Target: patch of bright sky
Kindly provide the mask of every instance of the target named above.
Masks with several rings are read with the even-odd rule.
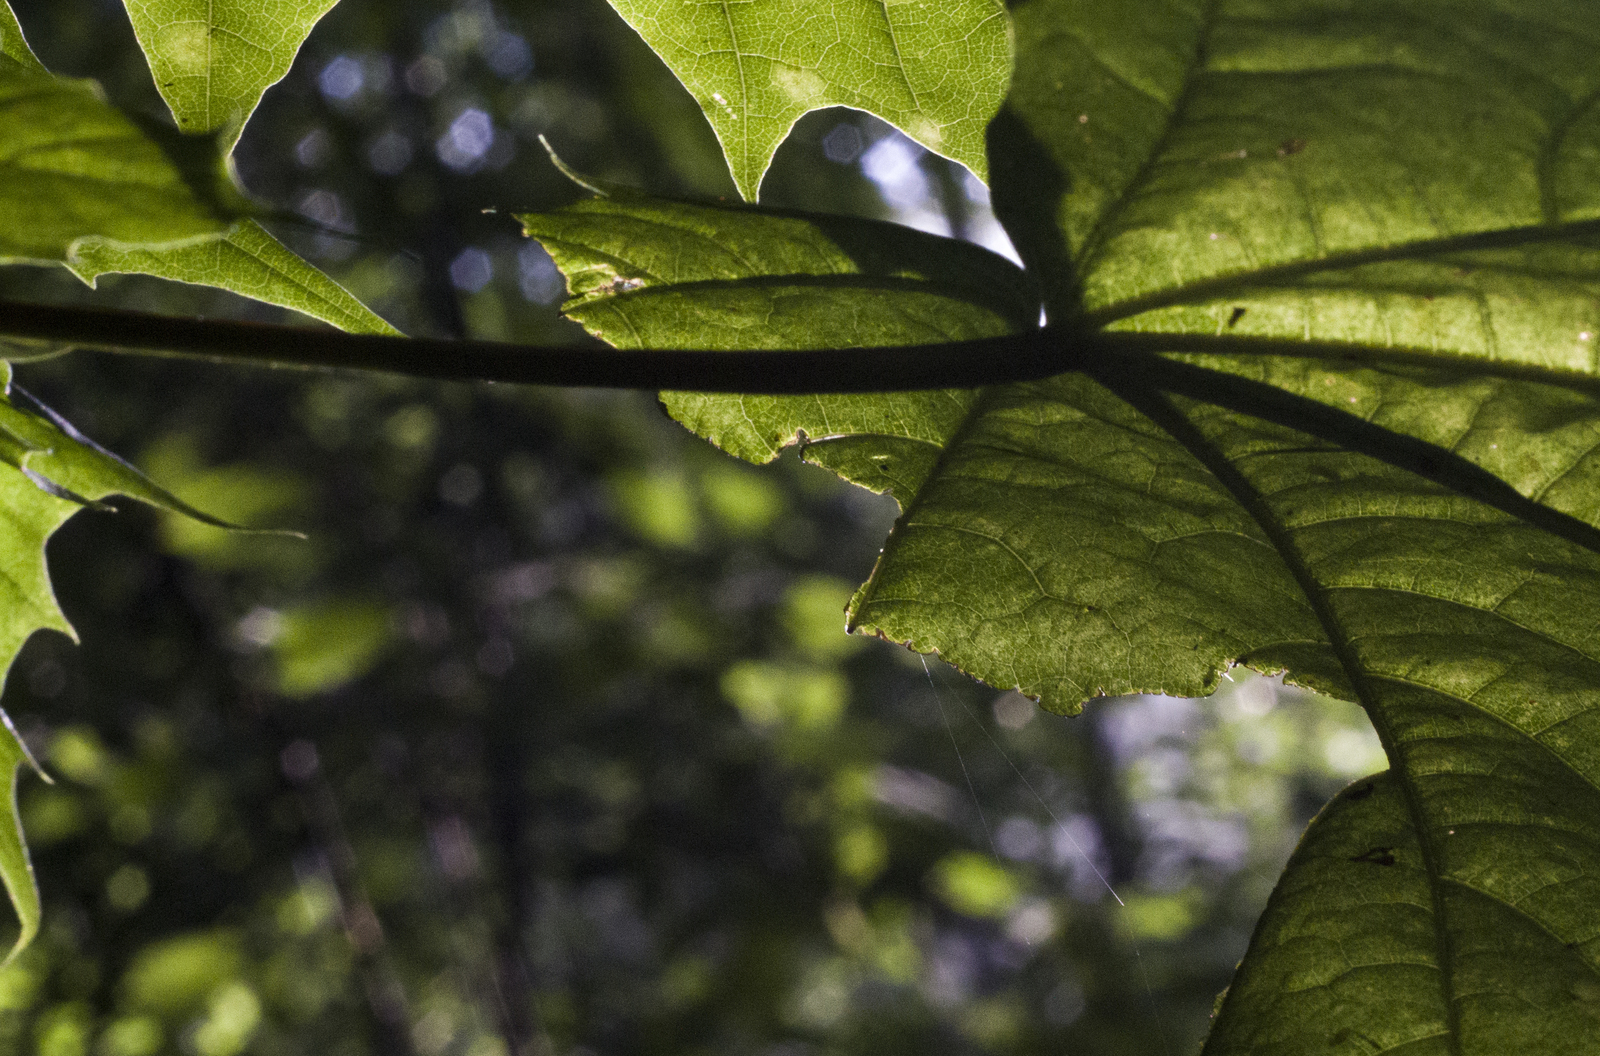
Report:
[[[1099,704],[1103,740],[1119,767],[1127,771],[1142,845],[1140,870],[1146,884],[1157,890],[1176,891],[1193,881],[1196,866],[1232,873],[1246,866],[1252,855],[1249,814],[1279,814],[1290,806],[1284,775],[1298,767],[1323,780],[1341,782],[1386,768],[1385,758],[1371,725],[1357,706],[1324,698],[1243,669],[1234,669],[1211,698],[1191,699],[1154,695],[1131,696]],[[1275,776],[1241,784],[1232,774],[1233,765],[1264,769]],[[1255,853],[1288,854],[1285,848],[1260,848]],[[1278,784],[1275,792],[1262,781]]]
[[[992,211],[988,188],[971,172],[959,167],[959,182],[967,202],[967,215],[961,231],[954,231],[925,167],[927,150],[897,130],[891,130],[860,154],[862,172],[874,183],[896,222],[930,233],[943,236],[957,235],[1007,257],[1020,265],[1020,258]],[[841,143],[831,141],[825,144],[830,154],[841,153]]]
[[[393,83],[392,58],[379,54],[341,53],[325,64],[317,76],[318,89],[327,101],[335,106],[355,104],[363,94],[381,96],[389,92]]]
[[[518,251],[518,280],[520,289],[527,300],[546,305],[555,305],[566,295],[566,281],[547,251],[537,241],[529,240]]]

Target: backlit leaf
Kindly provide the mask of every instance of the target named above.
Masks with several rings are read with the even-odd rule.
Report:
[[[19,934],[6,961],[28,946],[37,934],[42,918],[42,909],[31,863],[28,856],[17,806],[17,789],[23,764],[36,766],[5,713],[0,711],[0,771],[6,788],[0,794],[0,876],[19,921]]]
[[[0,397],[0,460],[8,464],[0,470],[0,604],[0,672],[7,672],[26,640],[38,630],[52,629],[70,636],[74,633],[56,603],[45,564],[45,544],[54,531],[77,510],[114,494],[128,495],[161,508],[216,524],[221,523],[188,506],[125,463],[111,456],[58,420],[33,414]],[[34,765],[7,718],[0,711],[0,771],[7,785],[0,797],[0,874],[22,926],[13,954],[30,943],[40,924],[40,905],[16,810],[16,785],[22,763]]]
[[[172,244],[130,244],[97,237],[79,239],[71,248],[67,267],[92,286],[99,275],[116,272],[135,273],[223,288],[247,297],[296,310],[350,332],[395,334],[399,332],[323,273],[284,247],[251,219],[237,221],[224,232]]]
[[[1595,357],[1582,333],[1600,323],[1594,303],[1600,187],[1593,174],[1600,147],[1600,67],[1592,61],[1600,10],[1580,0],[1560,0],[1508,7],[1485,0],[1425,0],[1403,6],[1366,2],[1330,7],[1306,0],[1249,3],[1151,0],[1109,5],[1073,0],[1031,0],[1015,11],[1018,65],[1005,116],[995,127],[996,205],[1025,260],[1047,286],[1053,319],[1079,314],[1133,328],[1399,345],[1590,369]]]
[[[28,46],[14,14],[6,4],[0,4],[0,57],[0,70],[7,66],[5,59],[27,71],[43,72],[44,68]]]
[[[0,263],[62,262],[91,286],[100,273],[131,272],[211,286],[298,311],[350,331],[394,334],[394,329],[312,265],[290,252],[247,216],[255,208],[233,185],[217,142],[142,128],[106,102],[95,83],[50,76],[26,48],[10,9],[0,0],[0,38],[6,58],[0,60]]]
[[[752,201],[776,149],[802,114],[831,105],[847,106],[876,114],[931,149],[986,177],[983,130],[1004,97],[1009,69],[1009,29],[1000,0],[838,0],[824,5],[797,0],[686,3],[681,0],[611,0],[612,4],[690,90],[715,129],[741,194]]]
[[[1544,913],[1552,902],[1594,898],[1578,878],[1595,870],[1593,845],[1576,834],[1590,820],[1574,812],[1592,808],[1593,788],[1584,784],[1577,803],[1561,801],[1574,784],[1549,768],[1539,752],[1511,752],[1523,779],[1545,791],[1506,810],[1481,783],[1482,775],[1458,774],[1451,788],[1440,790],[1455,820],[1431,846],[1417,833],[1401,784],[1387,773],[1355,783],[1324,810],[1302,841],[1257,928],[1252,951],[1226,994],[1204,1053],[1406,1052],[1583,1052],[1600,1045],[1600,983],[1594,978],[1592,932],[1578,924],[1585,912]],[[1510,872],[1548,879],[1546,890],[1509,888]],[[1515,864],[1495,859],[1509,841],[1531,857]],[[1504,747],[1490,741],[1480,746],[1501,755]],[[1471,1046],[1452,1045],[1454,1038],[1473,1038]]]
[[[0,61],[0,263],[62,261],[72,241],[90,234],[131,243],[175,241],[224,230],[230,221],[198,195],[158,145],[107,102],[94,83],[55,77],[38,68]]]
[[[892,225],[635,199],[595,198],[555,213],[520,217],[530,235],[538,237],[566,274],[573,297],[564,311],[599,336],[621,347],[781,348],[908,344],[995,336],[1028,328],[1038,313],[1028,283],[1011,263],[978,247]],[[736,455],[757,462],[768,461],[803,434],[817,439],[843,431],[876,437],[869,450],[845,441],[830,451],[844,476],[880,491],[921,474],[927,451],[961,421],[971,400],[969,392],[946,392],[788,397],[668,393],[662,398],[675,417]]]
[[[222,131],[226,147],[230,149],[265,91],[286,75],[299,49],[317,22],[338,0],[124,0],[135,32],[147,57],[159,91],[171,109],[180,129],[188,133]]]
[[[805,457],[894,490],[904,509],[872,576],[851,601],[851,623],[1071,712],[1096,694],[1157,691],[1197,696],[1237,662],[1364,705],[1392,763],[1367,806],[1334,805],[1306,846],[1342,831],[1349,854],[1296,859],[1224,1008],[1211,1053],[1415,1051],[1588,1053],[1600,1038],[1591,995],[1599,993],[1600,755],[1595,749],[1600,670],[1591,635],[1600,613],[1595,341],[1600,335],[1600,232],[1594,186],[1600,70],[1589,57],[1600,23],[1592,7],[1556,3],[1512,10],[1477,2],[1342,7],[1293,2],[1100,4],[1036,0],[1016,6],[1019,63],[1012,95],[991,133],[995,202],[1081,372],[965,393],[895,395],[893,417],[819,398],[805,428]],[[716,327],[670,311],[697,302],[702,275],[651,288],[660,315],[627,311],[628,293],[605,290],[572,313],[594,331],[604,303],[626,314],[635,347],[732,347]],[[727,437],[796,435],[762,405],[708,397],[685,423],[747,458],[770,452]],[[793,339],[775,327],[738,344],[775,348]],[[635,231],[627,259],[652,252]],[[1345,936],[1315,948],[1306,935]]]

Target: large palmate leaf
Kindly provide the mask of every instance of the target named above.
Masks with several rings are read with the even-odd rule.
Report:
[[[124,0],[134,31],[147,57],[158,88],[183,132],[191,133],[221,131],[226,149],[230,149],[267,88],[281,80],[316,22],[333,7],[338,0]]]
[[[1354,414],[1360,426],[1302,409],[1345,445],[1364,446],[1492,502],[1515,522],[1463,536],[1456,513],[1426,515],[1391,489],[1349,491],[1352,506],[1313,531],[1307,499],[1339,478],[1293,477],[1294,447],[1232,459],[1245,492],[1265,479],[1257,522],[1277,527],[1326,610],[1318,616],[1346,678],[1384,736],[1395,778],[1355,789],[1317,822],[1285,878],[1219,1019],[1207,1052],[1593,1050],[1597,1039],[1596,778],[1593,665],[1585,616],[1595,605],[1594,387],[1599,242],[1600,72],[1589,59],[1600,25],[1592,5],[1455,3],[1347,6],[1280,4],[1145,5],[1098,18],[1086,6],[1038,2],[1018,11],[1019,73],[1005,119],[996,124],[997,205],[1058,311],[1151,337],[1147,348],[1232,345],[1249,354],[1313,340],[1381,365],[1392,348],[1465,367],[1493,362],[1499,377],[1197,354],[1189,362],[1267,383],[1270,389],[1204,382],[1232,407],[1293,406],[1276,389]],[[1541,546],[1532,524],[1564,538],[1567,558]],[[1313,661],[1283,658],[1293,674],[1315,682]],[[1116,123],[1116,136],[1092,136],[1103,115]]]
[[[1411,1052],[1502,1052],[1555,1053],[1592,1051],[1600,1021],[1600,988],[1593,969],[1593,931],[1579,923],[1590,915],[1594,891],[1568,885],[1594,856],[1570,827],[1574,807],[1561,799],[1573,789],[1538,754],[1499,753],[1514,757],[1523,778],[1542,790],[1510,810],[1482,793],[1477,774],[1461,774],[1451,792],[1455,821],[1438,847],[1429,848],[1418,835],[1402,784],[1386,774],[1353,784],[1314,821],[1259,923],[1252,951],[1228,991],[1204,1053]],[[1496,861],[1494,844],[1507,836],[1530,845],[1555,841],[1563,855],[1536,854],[1532,863]],[[1436,884],[1434,856],[1453,865],[1451,883]],[[1518,901],[1504,900],[1508,880],[1517,886]],[[1584,786],[1579,802],[1592,805],[1593,788]],[[1471,1047],[1452,1047],[1455,1038],[1473,1038]],[[1562,899],[1569,905],[1550,913],[1549,903]]]
[[[1364,704],[1389,754],[1392,774],[1336,803],[1308,837],[1223,1008],[1210,1053],[1504,1052],[1519,1038],[1574,1055],[1600,1047],[1600,749],[1600,660],[1592,641],[1600,610],[1600,414],[1594,346],[1600,343],[1600,68],[1591,61],[1600,15],[1591,5],[1410,4],[1206,3],[1031,1],[1016,7],[1018,62],[1012,94],[990,132],[996,204],[1046,301],[1069,375],[963,393],[905,393],[858,407],[849,397],[668,397],[683,422],[743,457],[762,460],[796,437],[810,459],[898,496],[905,511],[848,614],[854,627],[913,645],[1064,712],[1103,692],[1205,693],[1229,664],[1243,663]],[[606,339],[639,347],[787,347],[791,334],[753,322],[733,331],[714,305],[782,281],[795,265],[772,249],[745,276],[652,270],[643,261],[689,255],[679,227],[550,247],[570,275],[599,253],[630,288],[595,287],[568,312]],[[886,246],[877,274],[917,266],[924,281],[953,288],[962,272],[929,244]],[[942,341],[908,324],[873,332],[874,344]],[[978,298],[966,296],[961,318],[981,319]]]
[[[0,0],[0,211],[0,263],[64,263],[88,283],[107,272],[135,272],[216,287],[301,312],[349,331],[393,334],[390,326],[320,271],[286,249],[247,216],[254,207],[231,183],[222,157],[210,141],[162,142],[159,130],[145,130],[107,103],[94,83],[51,76],[30,53],[8,6]],[[173,158],[188,158],[182,167]]]
[[[742,0],[738,2],[683,2],[679,0],[611,0],[612,4],[691,91],[715,129],[741,195],[752,201],[773,155],[798,118],[812,110],[840,104],[876,114],[935,151],[986,176],[983,130],[1004,97],[1009,69],[1009,29],[1001,0],[954,0],[899,2],[837,0],[823,5],[799,0]]]
[[[1600,31],[1600,7],[1577,0],[1510,5],[1484,0],[1422,0],[1414,3],[1218,2],[1031,0],[1015,12],[1019,64],[1003,118],[993,130],[997,205],[1029,266],[1048,284],[1053,317],[1085,312],[1098,323],[1172,306],[1127,325],[1145,329],[1335,340],[1473,353],[1588,369],[1597,310],[1581,307],[1596,266],[1595,219],[1599,218],[1600,68],[1591,59]]]

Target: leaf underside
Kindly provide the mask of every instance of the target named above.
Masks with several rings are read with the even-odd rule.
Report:
[[[392,334],[395,330],[312,265],[287,250],[249,218],[256,207],[232,185],[225,156],[233,141],[192,139],[141,127],[106,102],[95,83],[51,76],[27,48],[10,8],[0,0],[0,157],[0,263],[63,263],[90,285],[104,272],[132,272],[211,286],[300,312],[348,331]],[[300,20],[284,23],[295,46],[254,73],[247,105],[227,103],[227,121],[243,122],[265,88],[278,78],[315,20],[311,7],[294,4]],[[191,86],[168,98],[183,127],[207,133],[225,124],[223,116],[203,125],[184,116],[199,90]],[[154,34],[145,46],[153,66],[183,60],[176,36]],[[252,5],[198,4],[220,25]],[[155,26],[157,4],[141,8],[135,25]],[[185,5],[173,3],[164,18]],[[189,25],[169,19],[161,25]],[[181,168],[174,157],[189,159]]]
[[[266,90],[286,75],[297,52],[319,19],[333,7],[338,0],[124,0],[136,36],[147,57],[158,88],[184,133],[222,132],[228,150],[236,142],[240,131]]]
[[[129,4],[130,15],[181,130],[218,135],[193,138],[139,124],[109,105],[95,83],[52,76],[31,52],[9,4],[0,0],[0,264],[62,264],[92,286],[100,274],[129,272],[212,286],[298,311],[351,332],[394,333],[394,329],[312,265],[291,253],[249,217],[256,207],[233,185],[226,157],[263,90],[282,77],[306,33],[333,2],[260,4],[218,1]],[[0,398],[0,571],[0,681],[28,637],[41,628],[73,633],[56,604],[45,564],[44,544],[68,516],[112,494],[121,494],[211,523],[218,523],[147,480],[138,471],[89,442],[58,418],[30,413]],[[31,760],[8,720],[0,712],[0,874],[22,925],[13,955],[27,945],[40,927],[40,903],[16,813],[15,792],[20,765]],[[8,344],[0,352],[35,355],[46,349]]]
[[[53,417],[30,413],[0,394],[0,458],[11,470],[0,470],[0,642],[0,684],[27,639],[38,630],[51,629],[72,636],[73,631],[56,603],[45,562],[45,543],[72,514],[111,495],[125,495],[164,509],[215,524],[221,523],[191,507]],[[0,874],[22,925],[12,955],[24,948],[38,931],[41,909],[17,815],[15,796],[19,767],[33,762],[4,713],[0,711],[0,775],[5,787],[0,793]],[[9,385],[9,368],[3,369],[3,381]]]
[[[779,144],[804,113],[830,106],[847,106],[875,114],[934,151],[987,176],[983,131],[1005,96],[1010,63],[1007,15],[1000,0],[916,0],[888,4],[880,0],[836,0],[824,5],[801,0],[753,0],[685,3],[680,0],[609,0],[694,96],[719,138],[741,196],[752,201]]]
[[[1295,853],[1257,929],[1250,953],[1231,985],[1204,1053],[1417,1053],[1497,1052],[1558,1053],[1593,1051],[1600,1028],[1600,986],[1594,979],[1592,935],[1558,944],[1537,917],[1508,902],[1493,889],[1515,883],[1529,900],[1552,897],[1531,891],[1540,880],[1556,888],[1580,876],[1577,867],[1548,872],[1550,857],[1538,855],[1531,870],[1490,856],[1510,846],[1552,840],[1571,846],[1585,841],[1567,826],[1574,815],[1556,800],[1567,788],[1534,769],[1543,788],[1516,804],[1537,811],[1537,826],[1515,809],[1495,809],[1470,773],[1457,781],[1458,822],[1432,850],[1419,839],[1401,782],[1386,774],[1355,783],[1324,809]],[[1429,855],[1441,856],[1454,867],[1442,882]],[[1569,893],[1575,910],[1581,897],[1593,905],[1594,891]],[[1446,991],[1438,966],[1452,964]]]
[[[1017,66],[1007,104],[989,131],[995,206],[1029,268],[997,285],[1038,289],[1065,348],[1088,349],[1082,370],[1045,381],[882,398],[667,396],[668,409],[694,430],[753,462],[801,441],[805,458],[898,498],[904,511],[848,613],[855,628],[909,644],[1066,713],[1099,693],[1206,693],[1232,663],[1272,672],[1365,706],[1390,756],[1390,773],[1353,787],[1311,826],[1221,1010],[1207,1053],[1594,1052],[1600,1041],[1600,547],[1600,418],[1594,398],[1600,328],[1600,10],[1587,3],[1498,4],[1487,0],[1375,3],[1032,0],[1015,7]],[[970,271],[940,239],[911,237],[822,291],[817,262],[800,254],[826,222],[734,264],[661,269],[717,230],[756,232],[761,219],[707,208],[644,232],[637,202],[599,201],[526,223],[575,283],[568,314],[611,342],[636,347],[796,347],[802,332],[839,344],[909,344],[1027,330],[1028,311],[1001,311],[968,288]],[[878,314],[857,326],[855,300],[889,274],[917,279],[878,296]]]

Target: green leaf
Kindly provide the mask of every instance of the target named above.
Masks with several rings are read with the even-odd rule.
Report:
[[[620,347],[785,348],[906,344],[987,337],[1024,330],[1037,318],[1037,304],[1026,278],[1008,261],[976,246],[892,225],[829,217],[612,197],[583,200],[557,213],[518,217],[566,273],[573,297],[563,310],[595,334]],[[881,491],[895,484],[910,488],[932,445],[962,421],[971,398],[967,392],[771,397],[668,393],[662,397],[672,415],[732,453],[755,462],[767,462],[800,436],[824,437],[846,429],[883,438],[897,450],[886,463],[878,446],[846,453],[835,448],[837,465],[848,478]]]
[[[77,240],[70,249],[67,267],[92,287],[99,275],[117,272],[146,274],[178,281],[219,287],[264,302],[291,308],[352,333],[399,334],[396,330],[329,277],[278,243],[253,220],[240,220],[221,233],[169,244],[130,244],[96,236]]]
[[[1477,355],[1590,370],[1599,316],[1594,306],[1600,185],[1592,176],[1600,150],[1600,69],[1592,60],[1600,9],[1572,0],[1508,7],[1485,0],[1430,0],[1405,6],[1359,3],[1334,12],[1322,4],[1284,0],[1251,4],[1146,0],[1112,6],[1069,0],[1033,0],[1016,11],[1018,67],[1004,117],[994,128],[995,203],[1024,258],[1045,284],[1053,319],[1080,315],[1141,330],[1319,339]]]
[[[158,88],[184,133],[221,131],[224,151],[230,150],[266,90],[286,75],[297,52],[316,23],[338,0],[124,0],[134,31],[147,57]]]
[[[8,3],[0,2],[0,55],[5,58],[0,60],[0,69],[5,69],[7,65],[5,59],[27,71],[44,72],[44,68],[28,46],[15,16],[9,7]]]
[[[0,774],[4,774],[5,790],[0,795],[0,875],[20,923],[19,935],[3,963],[7,963],[30,944],[37,934],[42,918],[41,902],[24,839],[17,804],[17,788],[23,764],[39,769],[6,714],[0,710]]]
[[[212,286],[299,311],[348,331],[393,334],[395,330],[320,271],[282,246],[247,215],[256,209],[233,185],[218,142],[143,129],[106,102],[97,84],[52,76],[28,52],[10,8],[0,0],[0,37],[7,59],[0,61],[0,264],[61,262],[91,286],[102,273],[129,272]]]
[[[107,103],[94,83],[54,77],[37,66],[0,62],[0,263],[63,261],[73,240],[93,235],[130,243],[167,242],[223,231],[229,220],[200,197],[158,144]]]
[[[60,490],[29,478],[25,473],[0,468],[0,562],[5,574],[0,577],[0,683],[26,640],[37,630],[53,629],[71,636],[73,631],[56,603],[46,571],[44,548],[49,536],[82,505],[60,495]],[[23,836],[16,798],[22,764],[39,770],[5,713],[0,711],[0,774],[4,774],[5,788],[0,797],[0,874],[20,923],[20,933],[7,959],[14,957],[35,938],[41,921],[41,904]],[[0,400],[0,456],[20,470],[25,460],[48,452],[37,440],[52,432],[47,423],[37,426],[7,401]],[[8,366],[3,371],[9,383]]]
[[[43,416],[28,412],[6,398],[0,396],[0,460],[21,471],[37,488],[78,505],[96,505],[107,496],[122,495],[212,526],[233,529],[238,527],[198,510],[149,479],[135,467],[96,444],[47,408],[41,408]]]
[[[1573,786],[1537,752],[1516,759],[1521,775],[1546,789],[1533,811],[1504,810],[1477,785],[1477,775],[1458,774],[1452,794],[1459,822],[1431,852],[1414,825],[1401,782],[1386,774],[1355,783],[1323,810],[1298,847],[1256,930],[1251,952],[1223,999],[1204,1054],[1340,1052],[1586,1052],[1600,1044],[1600,985],[1593,966],[1592,893],[1583,890],[1596,865],[1593,843],[1578,835],[1593,822],[1557,798]],[[1508,871],[1548,880],[1546,889],[1522,888],[1512,900],[1493,888]],[[1532,858],[1514,865],[1494,857],[1509,842]],[[1580,804],[1592,800],[1594,789],[1580,782]]]
[[[0,671],[8,671],[25,641],[37,630],[52,629],[69,635],[73,633],[56,603],[45,566],[44,545],[51,534],[81,506],[50,492],[19,472],[0,470],[0,508],[6,512],[0,520],[0,565],[6,573],[0,579]],[[36,936],[41,917],[41,907],[17,812],[16,793],[22,763],[37,768],[5,714],[0,711],[0,768],[6,786],[0,798],[0,874],[22,927],[10,955],[12,958]]]
[[[612,5],[690,90],[715,129],[741,195],[752,201],[776,149],[802,114],[831,105],[848,106],[878,115],[937,153],[958,161],[985,179],[984,128],[1005,95],[1009,70],[1009,25],[1000,0],[900,0],[839,0],[822,6],[798,0],[747,0],[743,2],[683,3],[678,0],[611,0]]]
[[[52,629],[73,637],[73,630],[55,601],[45,562],[45,543],[58,527],[82,507],[119,493],[223,528],[228,526],[182,502],[126,463],[104,451],[48,411],[44,417],[28,412],[0,395],[0,460],[13,468],[0,470],[0,601],[0,682],[28,638],[39,629]],[[16,791],[19,769],[24,762],[38,770],[4,713],[0,714],[0,769],[8,785],[0,799],[0,874],[22,925],[12,957],[34,938],[40,922],[40,904],[17,815]],[[9,385],[9,367],[4,367],[5,381]]]

